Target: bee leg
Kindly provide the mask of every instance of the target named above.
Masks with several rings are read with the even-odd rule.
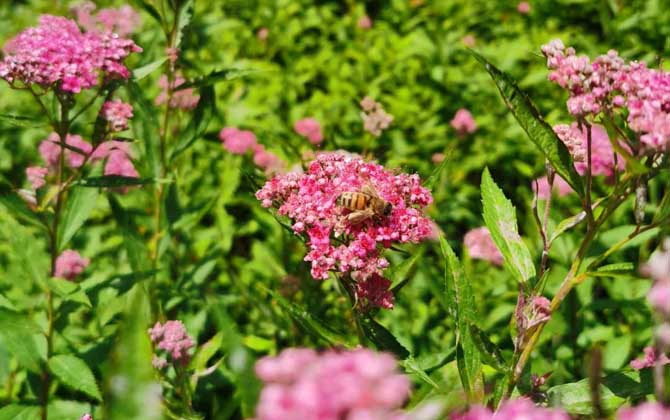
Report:
[[[347,215],[347,220],[351,223],[349,224],[355,225],[360,223],[374,216],[374,213],[370,210],[361,210],[359,211],[355,211]]]

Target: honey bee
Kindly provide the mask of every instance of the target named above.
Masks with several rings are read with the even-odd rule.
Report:
[[[336,204],[340,207],[353,211],[346,216],[346,220],[355,225],[372,218],[380,218],[385,216],[389,216],[393,208],[392,204],[381,198],[374,187],[368,183],[359,191],[352,191],[344,192],[337,197]]]

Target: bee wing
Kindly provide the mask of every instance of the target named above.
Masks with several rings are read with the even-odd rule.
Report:
[[[375,213],[370,209],[363,210],[357,211],[351,213],[347,215],[347,219],[353,226],[373,217]]]
[[[379,196],[374,186],[369,182],[368,182],[362,187],[361,192],[375,198],[379,198]]]

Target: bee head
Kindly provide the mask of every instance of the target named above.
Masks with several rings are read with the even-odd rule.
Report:
[[[393,207],[391,203],[386,203],[385,207],[384,208],[384,216],[388,216],[391,214],[392,210]]]

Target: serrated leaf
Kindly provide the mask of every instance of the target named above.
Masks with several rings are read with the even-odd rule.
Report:
[[[10,404],[0,409],[0,420],[34,420],[39,418],[40,414],[40,406],[34,406],[14,404]]]
[[[49,278],[47,281],[48,288],[63,300],[68,301],[77,302],[89,307],[92,307],[91,303],[85,292],[81,289],[79,285],[70,281],[58,278]]]
[[[38,344],[38,340],[45,341],[41,330],[38,325],[31,320],[25,315],[4,309],[0,309],[0,343],[13,355],[18,359],[20,365],[33,372],[39,372],[42,361],[45,360],[45,352],[46,348],[42,349]]]
[[[0,113],[0,121],[7,124],[19,127],[41,127],[47,125],[47,121],[43,119],[34,117],[30,117],[23,115],[19,115]]]
[[[482,176],[481,191],[483,206],[483,218],[494,242],[504,257],[505,268],[521,283],[528,283],[536,274],[535,269],[530,252],[518,233],[515,208],[505,196],[503,192],[494,182],[486,167]]]
[[[630,262],[624,262],[622,263],[615,263],[602,266],[597,269],[598,272],[619,272],[623,271],[627,272],[635,270],[635,264]]]
[[[434,388],[438,390],[440,389],[440,386],[423,370],[419,364],[414,358],[410,356],[401,363],[405,370],[409,374],[414,374],[420,379],[424,382],[430,385]]]
[[[61,221],[58,227],[58,249],[62,251],[70,240],[78,230],[85,222],[88,218],[96,203],[99,191],[95,189],[85,188],[79,188],[75,187],[70,191]]]
[[[138,81],[146,77],[153,72],[161,67],[163,63],[167,62],[167,57],[163,57],[156,60],[141,67],[137,68],[133,70],[133,80]]]
[[[535,106],[525,92],[520,89],[510,76],[497,68],[478,53],[471,50],[472,54],[486,69],[496,85],[505,103],[533,143],[538,147],[560,176],[582,197],[585,195],[581,178],[575,169],[569,152],[567,148],[555,133],[550,125],[546,123]]]
[[[196,108],[193,112],[187,127],[172,151],[170,155],[170,160],[174,160],[177,156],[190,147],[197,139],[201,137],[206,130],[213,115],[216,109],[215,98],[215,92],[213,86],[205,86],[200,89],[200,99]]]
[[[179,48],[181,44],[183,37],[183,33],[185,29],[189,24],[193,16],[193,6],[194,0],[188,0],[182,4],[178,14],[178,21],[176,37],[174,44],[175,48]]]
[[[410,355],[409,351],[403,346],[402,346],[391,332],[372,318],[366,315],[359,318],[358,321],[366,337],[381,351],[388,351],[396,355],[400,359],[405,359]]]
[[[127,186],[136,186],[154,183],[156,180],[149,178],[130,177],[117,175],[105,175],[103,176],[98,176],[85,178],[80,180],[75,184],[84,187],[100,188],[104,187],[109,188],[115,188]]]
[[[482,357],[482,361],[486,364],[494,368],[500,372],[505,372],[508,368],[508,364],[504,358],[498,346],[489,339],[488,335],[474,324],[470,324],[469,326],[473,341],[479,350]]]
[[[102,397],[92,371],[84,361],[72,355],[57,355],[49,358],[48,365],[50,370],[56,378],[65,385],[75,390],[80,391],[98,401],[102,401]]]

